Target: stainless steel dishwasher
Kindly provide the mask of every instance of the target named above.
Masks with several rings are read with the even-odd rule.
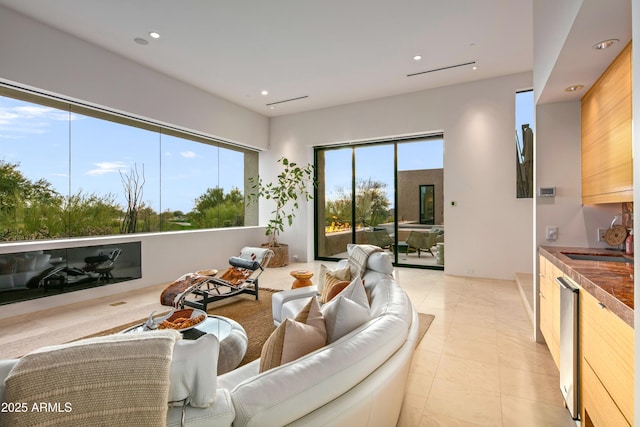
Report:
[[[557,277],[556,281],[560,286],[560,361],[559,365],[560,375],[560,388],[564,398],[566,406],[574,420],[579,419],[579,361],[578,344],[579,340],[578,333],[578,287],[574,285],[570,279],[563,277]]]

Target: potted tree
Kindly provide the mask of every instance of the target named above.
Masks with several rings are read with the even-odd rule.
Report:
[[[265,233],[268,239],[267,243],[262,245],[269,247],[275,254],[269,264],[270,267],[287,266],[289,257],[287,245],[279,242],[278,237],[287,225],[291,227],[299,206],[298,200],[303,199],[307,201],[313,198],[308,185],[315,186],[313,165],[300,166],[284,157],[277,161],[282,169],[274,182],[265,183],[261,177],[249,178],[253,192],[247,196],[250,203],[262,198],[275,201],[275,209],[271,212],[272,216],[268,221]]]

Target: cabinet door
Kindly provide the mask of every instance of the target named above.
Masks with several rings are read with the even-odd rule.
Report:
[[[540,316],[540,328],[556,366],[559,367],[559,291],[558,287],[555,283],[554,275],[555,273],[553,264],[544,257],[540,257],[539,263],[540,265],[540,290],[539,294]]]
[[[582,354],[581,368],[584,373],[589,367],[626,419],[633,421],[634,415],[634,330],[587,292],[583,291],[580,294],[580,342]],[[583,380],[582,396],[596,393],[589,389],[589,383]],[[588,402],[584,401],[584,408],[591,413],[594,409],[587,406]]]
[[[631,42],[612,63],[582,99],[582,198],[583,204],[624,202],[633,201],[632,132],[631,71]]]
[[[630,424],[619,409],[589,365],[586,363],[581,372],[583,388],[582,396],[583,404],[586,409],[586,414],[583,414],[583,421],[587,419],[587,414],[591,422],[590,424],[584,423],[584,425],[592,425],[595,427],[621,427],[630,426]]]

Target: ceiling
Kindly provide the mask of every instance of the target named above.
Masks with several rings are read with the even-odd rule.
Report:
[[[176,0],[0,0],[0,4],[206,91],[267,116],[288,114],[532,70],[533,66],[533,0],[402,0],[393,2],[386,0],[326,0],[322,1],[276,0],[264,1]],[[161,37],[155,40],[149,36],[150,31],[157,31]],[[135,38],[144,38],[149,44],[142,45],[135,42]],[[441,70],[408,77],[407,75],[435,69]],[[412,59],[416,54],[423,57],[418,61]],[[260,95],[266,89],[269,95]]]

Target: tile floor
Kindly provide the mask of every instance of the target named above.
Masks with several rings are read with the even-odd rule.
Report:
[[[514,282],[446,276],[440,271],[398,268],[397,277],[400,284],[407,292],[419,312],[435,314],[436,318],[415,352],[402,411],[398,426],[447,426],[570,427],[574,426],[564,406],[558,387],[558,372],[545,345],[533,342],[531,325]],[[98,298],[90,304],[77,304],[33,314],[0,320],[0,358],[15,357],[36,348],[77,338],[144,317],[153,310],[162,310],[157,298],[164,285],[158,285],[124,295]],[[283,268],[266,270],[261,279],[261,286],[279,289],[288,289],[293,279],[288,273],[295,269],[308,269],[318,273],[320,262],[294,264]]]

